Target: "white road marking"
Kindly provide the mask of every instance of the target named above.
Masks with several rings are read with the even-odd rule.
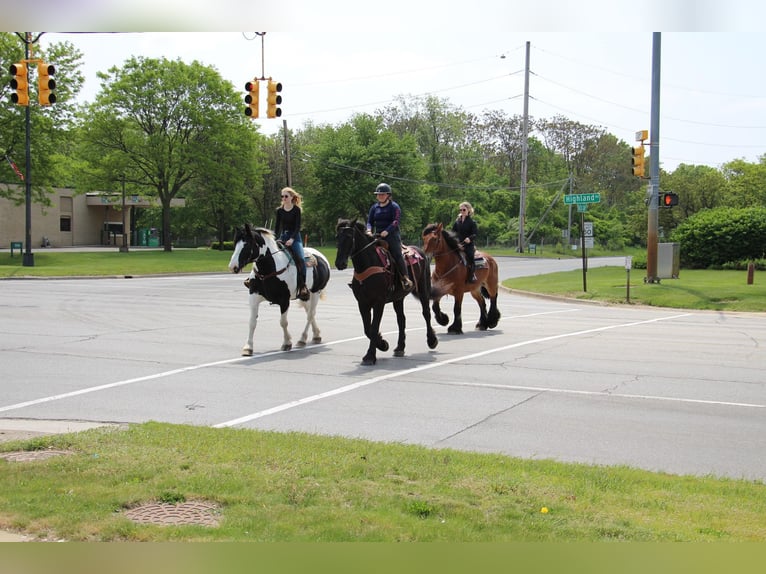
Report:
[[[316,394],[292,401],[267,409],[214,425],[215,428],[231,427],[330,397],[342,394],[386,380],[404,376],[414,373],[444,366],[457,362],[470,360],[495,353],[539,343],[611,330],[636,326],[662,321],[671,320],[691,315],[688,313],[601,327],[527,340],[445,360],[374,377],[322,393]]]
[[[296,349],[289,351],[273,351],[251,356],[246,356],[195,365],[149,375],[82,389],[5,406],[0,406],[0,413],[37,405],[100,391],[152,380],[160,379],[187,372],[266,357],[292,352],[300,351]],[[366,339],[365,335],[313,345],[304,349],[307,349],[340,344],[357,340]],[[558,311],[550,311],[513,317],[518,318],[574,311],[577,309],[566,309]],[[409,332],[426,328],[416,329],[407,329]],[[385,334],[398,333],[398,331],[392,331]]]

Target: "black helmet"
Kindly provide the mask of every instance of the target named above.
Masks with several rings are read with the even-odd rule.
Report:
[[[390,185],[386,183],[380,183],[376,188],[374,193],[377,194],[381,193],[385,193],[391,195],[392,191]]]

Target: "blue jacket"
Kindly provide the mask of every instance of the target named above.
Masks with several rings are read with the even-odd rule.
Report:
[[[376,202],[371,208],[368,215],[366,226],[368,230],[378,233],[385,231],[390,235],[399,236],[401,212],[400,206],[392,200],[384,206]]]

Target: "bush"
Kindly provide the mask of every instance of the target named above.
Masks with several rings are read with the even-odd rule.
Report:
[[[731,262],[762,259],[766,256],[766,208],[722,208],[700,211],[687,219],[672,232],[671,241],[680,243],[681,266],[689,268],[702,268],[719,267]]]
[[[222,247],[220,242],[216,241],[216,242],[211,243],[211,249],[217,250],[228,251],[234,251],[234,241],[224,241]]]

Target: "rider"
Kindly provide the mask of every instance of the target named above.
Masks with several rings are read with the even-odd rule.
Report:
[[[472,283],[476,281],[475,272],[475,247],[474,242],[478,233],[477,223],[472,219],[474,210],[469,202],[465,201],[459,205],[459,214],[452,227],[452,231],[456,233],[461,243],[465,255],[467,268],[466,283]]]
[[[292,250],[297,272],[297,297],[305,302],[311,295],[305,285],[306,275],[306,269],[301,232],[301,208],[302,196],[290,187],[286,187],[281,190],[281,205],[276,211],[275,235],[283,242],[285,246]]]
[[[401,207],[392,200],[392,191],[390,185],[386,183],[380,183],[374,191],[377,201],[370,209],[366,223],[367,233],[372,234],[373,230],[388,243],[390,253],[396,264],[400,275],[402,287],[405,292],[411,291],[414,285],[408,276],[401,246],[400,229]]]

